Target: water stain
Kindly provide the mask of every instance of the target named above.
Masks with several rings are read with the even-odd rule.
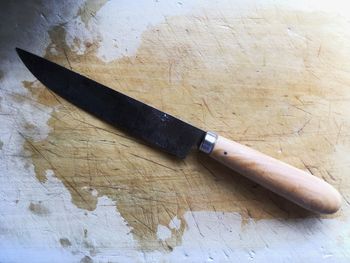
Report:
[[[33,214],[40,216],[46,216],[50,213],[49,209],[42,205],[40,201],[37,203],[35,203],[31,202],[28,208]]]
[[[81,19],[86,26],[88,26],[89,21],[93,18],[94,20],[98,10],[100,10],[100,8],[109,0],[88,0],[80,7],[77,15],[80,16]]]
[[[204,129],[209,129],[283,160],[323,178],[341,191],[349,187],[349,180],[344,177],[344,172],[350,171],[343,156],[338,154],[340,145],[343,152],[350,149],[349,135],[350,119],[345,113],[350,105],[348,97],[350,49],[347,45],[350,35],[347,22],[340,17],[330,17],[323,14],[266,10],[257,12],[245,17],[235,17],[228,14],[214,15],[173,17],[143,33],[141,44],[135,56],[123,58],[107,63],[96,57],[98,43],[89,44],[84,55],[79,55],[68,48],[64,40],[66,32],[62,24],[49,31],[52,43],[47,48],[46,57],[108,86],[141,100]],[[51,169],[71,193],[72,201],[78,207],[89,210],[96,209],[97,197],[105,195],[114,200],[121,215],[127,222],[143,250],[161,249],[168,251],[179,244],[186,225],[183,216],[186,211],[221,211],[242,213],[243,223],[250,219],[316,217],[311,214],[238,175],[202,154],[192,153],[184,160],[176,160],[133,139],[126,134],[85,113],[54,94],[37,82],[24,83],[38,102],[56,109],[48,123],[52,129],[48,137],[42,141],[29,141],[25,144],[26,150],[30,152],[38,179],[44,182],[46,169]],[[180,227],[171,229],[171,237],[162,242],[157,239],[157,225],[168,225],[175,216],[181,221]],[[53,45],[56,51],[51,53]]]
[[[92,261],[91,257],[87,256],[84,256],[80,261],[80,263],[93,263],[93,259]]]
[[[67,248],[65,247],[70,247],[72,245],[69,239],[67,238],[60,238],[60,240],[59,241],[63,248],[64,247]]]
[[[91,256],[95,256],[96,255],[98,251],[95,246],[91,243],[85,240],[83,243],[83,246],[88,249],[89,249],[89,252]]]

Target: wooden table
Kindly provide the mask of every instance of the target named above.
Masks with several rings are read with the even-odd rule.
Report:
[[[245,262],[348,262],[350,258],[349,246],[350,150],[349,130],[350,126],[350,13],[343,2],[330,5],[311,1],[307,7],[297,3],[259,1],[255,2],[149,1],[124,2],[88,1],[84,3],[65,1],[58,3],[41,3],[34,2],[2,4],[1,15],[5,26],[0,30],[1,48],[0,125],[0,262],[122,262],[126,261],[147,262],[170,261],[191,262],[222,261]],[[331,216],[321,216],[310,213],[277,196],[211,160],[203,154],[193,152],[185,160],[177,160],[156,150],[85,113],[49,91],[36,80],[21,63],[14,52],[15,45],[30,50],[119,91],[143,101],[206,130],[211,130],[294,165],[326,180],[341,192],[344,201],[341,211]]]

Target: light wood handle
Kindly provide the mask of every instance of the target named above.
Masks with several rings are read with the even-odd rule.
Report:
[[[338,191],[330,185],[321,179],[285,163],[243,145],[219,136],[210,155],[213,158],[250,179],[256,182],[272,191],[305,208],[314,212],[326,214],[334,213],[340,208],[341,202],[341,197]]]

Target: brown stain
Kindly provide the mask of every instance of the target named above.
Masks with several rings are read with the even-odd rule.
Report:
[[[69,239],[67,238],[60,238],[59,241],[62,247],[67,248],[65,247],[70,247],[72,245]]]
[[[34,214],[40,216],[46,216],[50,213],[49,209],[42,205],[40,201],[37,203],[33,203],[32,201],[29,205],[28,209]]]
[[[29,81],[22,81],[23,86],[29,91],[30,91],[30,95],[25,95],[16,93],[12,93],[11,95],[14,100],[19,103],[21,103],[25,101],[31,101],[33,97],[36,98],[36,102],[40,102],[40,104],[47,106],[51,106],[56,105],[57,101],[50,91],[47,90],[42,88],[42,84],[38,81],[31,82]]]
[[[46,58],[79,72],[113,88],[141,100],[204,129],[209,129],[297,166],[323,178],[344,193],[349,187],[349,181],[344,175],[346,160],[339,152],[349,150],[350,144],[348,135],[350,119],[345,113],[350,104],[348,97],[350,49],[338,48],[348,41],[350,34],[345,20],[317,13],[258,11],[248,16],[239,18],[228,15],[187,16],[170,18],[144,33],[136,55],[105,63],[95,56],[98,43],[88,44],[85,55],[78,55],[69,49],[64,41],[65,31],[63,26],[57,26],[49,32],[52,42],[47,49]],[[25,84],[39,103],[57,108],[48,123],[53,130],[43,142],[28,141],[25,146],[31,154],[38,179],[44,182],[46,170],[51,168],[71,193],[73,203],[82,209],[95,210],[98,196],[107,196],[116,202],[118,211],[132,229],[133,235],[144,250],[162,249],[167,251],[181,243],[181,237],[186,227],[183,216],[186,211],[220,211],[241,213],[244,224],[250,218],[257,220],[271,218],[301,218],[318,216],[309,213],[238,175],[202,154],[192,153],[184,160],[177,160],[163,153],[151,148],[69,104],[38,83]],[[158,224],[166,225],[176,216],[182,221],[180,230],[172,230],[172,237],[161,243],[156,236]],[[345,34],[331,33],[330,26],[343,30]],[[50,51],[53,46],[57,49],[57,54]],[[94,188],[98,193],[97,197],[92,194]]]

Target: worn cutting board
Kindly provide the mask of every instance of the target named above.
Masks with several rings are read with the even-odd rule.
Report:
[[[198,237],[194,238],[195,242],[204,242],[215,238],[215,234],[207,235],[203,227],[212,227],[220,222],[220,216],[236,214],[241,216],[239,235],[244,233],[245,227],[250,228],[271,220],[286,222],[304,222],[307,226],[312,219],[335,223],[347,219],[350,180],[346,177],[349,172],[349,143],[350,31],[348,18],[328,12],[273,7],[250,9],[237,12],[232,6],[200,9],[179,15],[168,15],[158,23],[147,26],[139,37],[136,51],[109,60],[100,55],[103,34],[93,26],[108,18],[97,12],[104,6],[102,2],[100,6],[86,5],[79,9],[80,23],[93,33],[91,38],[80,36],[71,24],[58,24],[48,30],[49,40],[44,52],[45,57],[117,90],[143,101],[206,130],[211,130],[289,163],[324,179],[340,191],[344,199],[343,209],[335,215],[321,218],[302,209],[247,180],[201,154],[193,152],[184,160],[177,160],[158,151],[83,112],[43,87],[38,81],[23,80],[23,85],[28,91],[26,96],[14,93],[12,97],[15,102],[54,109],[47,120],[48,135],[39,139],[32,136],[38,129],[36,123],[23,123],[20,134],[24,140],[23,153],[33,165],[36,179],[44,186],[52,176],[58,179],[69,193],[68,202],[88,213],[95,211],[99,198],[106,196],[116,204],[109,209],[116,210],[125,221],[138,248],[143,252],[158,251],[164,256],[183,244],[184,233],[197,225]],[[42,202],[29,200],[29,211],[43,217],[49,208]],[[196,222],[201,213],[221,215],[216,219],[205,219],[201,228]],[[60,239],[61,245],[69,250],[75,241],[68,236]],[[89,252],[90,259],[99,254],[97,237],[94,253]],[[232,232],[229,219],[225,231]],[[116,38],[115,49],[121,48]],[[194,221],[188,219],[192,213]]]

